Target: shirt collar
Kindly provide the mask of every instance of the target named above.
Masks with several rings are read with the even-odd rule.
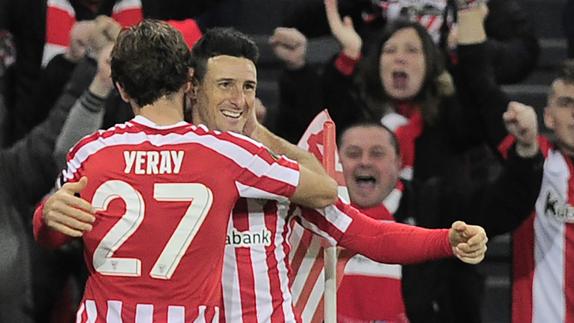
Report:
[[[158,125],[149,119],[141,115],[136,115],[132,120],[132,121],[147,127],[157,129],[169,129],[178,127],[188,125],[189,123],[185,121],[180,121],[176,123],[169,125]]]

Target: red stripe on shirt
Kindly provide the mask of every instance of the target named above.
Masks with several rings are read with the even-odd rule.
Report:
[[[513,233],[513,286],[512,323],[521,323],[532,322],[532,310],[533,306],[532,289],[535,263],[533,246],[534,236],[534,215],[532,215]]]
[[[401,280],[388,277],[372,276],[354,274],[350,275],[345,275],[337,293],[338,297],[338,313],[346,317],[363,321],[381,320],[392,322],[400,322],[400,319],[405,312],[401,287]],[[384,306],[381,306],[381,300],[384,300]]]
[[[324,297],[321,297],[321,299],[317,307],[316,311],[315,311],[311,320],[312,323],[320,323],[324,321]]]
[[[284,300],[281,289],[281,281],[278,273],[279,268],[277,260],[274,254],[276,247],[274,242],[277,231],[276,229],[278,220],[277,211],[278,213],[277,203],[273,201],[269,201],[264,205],[265,225],[272,232],[271,237],[272,243],[266,249],[266,259],[268,271],[269,284],[273,310],[271,318],[271,322],[280,322],[284,321],[285,316],[282,305]]]
[[[316,225],[320,230],[329,234],[333,238],[337,241],[340,241],[344,233],[339,230],[324,216],[320,214],[320,213],[313,209],[302,208],[301,217],[310,222]]]
[[[297,248],[294,252],[295,252],[291,265],[291,267],[292,273],[296,274],[299,270],[305,255],[306,251],[306,246],[308,246],[313,236],[313,234],[306,230],[304,230],[301,238]]]
[[[323,262],[323,250],[321,247],[318,254],[315,258],[308,275],[305,286],[303,288],[297,302],[298,305],[307,304],[315,285],[315,283],[318,279],[323,269],[324,260]],[[306,249],[306,246],[301,244],[301,242],[298,249]],[[305,231],[305,234],[309,234],[311,238],[320,239],[316,237],[313,237],[311,233]],[[296,305],[297,310],[302,313],[305,308],[299,308],[298,309]]]
[[[245,199],[240,199],[236,204],[233,211],[234,228],[241,232],[249,231],[249,220],[247,200]],[[238,272],[239,287],[240,285],[242,291],[245,287],[245,290],[255,291],[255,279],[252,268],[240,270]],[[251,293],[241,293],[241,304],[244,322],[247,322],[246,317],[249,309],[256,309],[256,292]],[[236,247],[235,251],[237,259],[242,259],[242,263],[252,263],[250,248],[246,247]]]

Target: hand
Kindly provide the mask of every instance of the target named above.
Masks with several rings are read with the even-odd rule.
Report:
[[[455,1],[457,10],[465,10],[475,8],[481,5],[486,3],[486,1],[484,0],[457,0]]]
[[[485,18],[488,14],[488,8],[484,2],[478,2],[477,5],[458,11],[458,28],[456,38],[458,45],[468,45],[481,43],[486,41],[487,37],[484,25]]]
[[[259,105],[264,107],[259,99],[260,98],[256,98],[252,107],[249,108],[247,119],[243,129],[242,134],[247,136],[253,139],[257,140],[257,131],[260,127],[264,127],[260,123],[257,117],[258,109],[260,109]]]
[[[70,32],[70,42],[69,46],[64,55],[66,59],[72,62],[77,62],[84,57],[87,52],[89,44],[89,38],[95,27],[94,21],[79,21],[74,24]]]
[[[342,20],[339,13],[337,0],[325,0],[324,2],[326,10],[326,14],[331,31],[334,36],[342,46],[344,54],[353,59],[357,59],[360,57],[362,44],[362,39],[354,29],[352,20],[350,17],[346,17]]]
[[[294,28],[277,27],[274,31],[273,35],[269,38],[269,42],[276,56],[285,63],[287,69],[294,70],[302,68],[305,64],[305,58],[307,47],[307,39],[301,32]]]
[[[538,151],[538,143],[537,139],[538,133],[538,126],[536,113],[532,107],[513,101],[508,104],[507,111],[503,114],[503,118],[507,131],[516,138],[517,143],[516,144],[517,153],[522,157],[533,157]]]
[[[94,29],[90,35],[89,42],[90,48],[92,52],[92,57],[97,58],[101,50],[109,44],[115,42],[118,35],[121,30],[121,26],[112,18],[104,15],[100,15],[94,19]]]
[[[267,108],[263,104],[259,98],[256,98],[255,100],[254,107],[256,118],[257,119],[259,123],[263,124],[267,115]]]
[[[465,263],[474,264],[480,263],[484,258],[487,248],[486,244],[488,239],[484,230],[481,226],[469,225],[461,221],[454,222],[449,230],[449,239],[455,256]]]
[[[98,67],[97,72],[90,86],[89,90],[94,94],[101,97],[105,97],[109,94],[113,87],[113,82],[111,76],[110,55],[113,47],[113,43],[109,43],[101,49],[99,54],[97,58],[97,65]]]
[[[87,185],[87,177],[82,177],[78,182],[65,184],[47,200],[44,206],[42,215],[44,223],[50,228],[71,237],[81,237],[83,233],[92,229],[92,224],[95,220],[94,212],[90,203],[83,199],[75,196],[76,193],[80,193]]]

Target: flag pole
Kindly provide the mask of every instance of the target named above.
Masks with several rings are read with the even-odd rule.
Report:
[[[324,297],[324,323],[337,323],[337,298],[337,281],[336,277],[337,259],[337,248],[334,246],[328,246],[324,248],[324,276],[325,280]],[[329,120],[324,123],[323,129],[324,133],[323,140],[324,153],[323,160],[323,165],[327,172],[331,177],[335,178],[335,153],[336,155],[335,125],[333,121]]]

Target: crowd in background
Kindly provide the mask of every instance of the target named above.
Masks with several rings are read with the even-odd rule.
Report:
[[[548,181],[570,182],[567,170],[549,179],[546,174],[556,169],[549,159],[572,171],[574,103],[562,98],[574,98],[572,64],[566,63],[561,74],[553,81],[544,115],[536,116],[533,108],[510,100],[501,88],[502,84],[519,84],[535,70],[541,51],[534,26],[519,0],[377,1],[294,1],[269,39],[273,54],[283,65],[277,79],[278,106],[265,108],[266,101],[256,103],[260,119],[273,132],[295,144],[315,115],[326,108],[338,127],[340,154],[352,204],[373,218],[432,228],[448,228],[455,219],[483,226],[491,237],[515,231],[514,256],[514,289],[512,314],[514,322],[536,321],[532,318],[533,295],[527,293],[537,256],[530,256],[529,228],[546,225],[565,235],[562,251],[572,244],[572,192],[542,195]],[[51,251],[38,247],[32,238],[32,209],[51,189],[70,147],[85,134],[85,129],[104,129],[133,117],[132,111],[120,97],[110,79],[108,55],[120,29],[147,18],[161,19],[182,32],[190,48],[208,28],[240,25],[241,1],[50,0],[44,1],[0,0],[0,217],[0,322],[72,322],[85,277],[79,241]],[[394,282],[373,280],[355,272],[342,280],[339,313],[342,322],[365,322],[378,319],[393,322],[483,322],[484,279],[473,266],[452,259],[402,267]],[[307,45],[312,38],[330,35],[340,44],[340,53],[319,65],[306,63]],[[547,214],[549,204],[564,229],[553,223],[540,223],[533,210]],[[574,314],[574,299],[558,299],[565,312],[552,317],[560,320]],[[371,296],[384,289],[381,299],[389,296],[396,302],[361,299],[367,285]],[[553,277],[543,281],[553,289],[566,289],[568,280]],[[541,119],[555,144],[536,137]],[[567,40],[573,39],[569,19],[563,19]],[[377,210],[382,205],[394,216],[381,218]],[[393,208],[388,206],[392,193],[401,192]],[[546,261],[568,263],[569,258],[554,256]],[[564,18],[571,11],[573,1],[567,1]],[[358,266],[375,266],[357,258]],[[265,117],[272,109],[277,116],[274,120]],[[552,249],[552,242],[536,253]],[[568,41],[568,55],[573,54]]]

